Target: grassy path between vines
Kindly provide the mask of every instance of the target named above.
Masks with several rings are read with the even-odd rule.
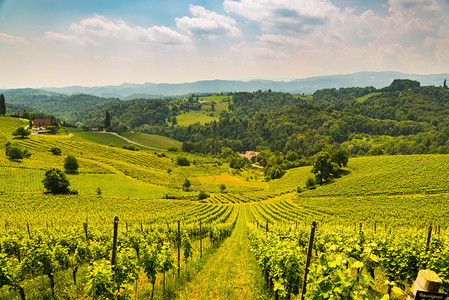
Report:
[[[239,208],[239,215],[236,226],[231,236],[227,239],[193,279],[185,285],[184,289],[180,291],[179,295],[180,299],[268,299],[268,292],[263,281],[263,277],[250,250],[250,243],[246,233],[246,217],[245,206]]]

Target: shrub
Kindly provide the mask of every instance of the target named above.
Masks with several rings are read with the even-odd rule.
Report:
[[[185,191],[189,191],[191,184],[189,180],[187,179],[185,179],[185,181],[182,186],[182,189]]]
[[[50,152],[51,152],[55,155],[61,155],[62,152],[60,148],[56,147],[53,146],[50,150]]]
[[[29,158],[31,156],[31,152],[27,149],[24,149],[23,152],[23,157],[25,158]]]
[[[25,158],[29,158],[31,155],[31,154],[28,149],[24,149],[23,151],[19,144],[15,143],[11,144],[12,143],[8,142],[5,145],[5,154],[12,160],[18,161],[21,159]]]
[[[190,162],[186,157],[178,156],[177,159],[177,164],[180,166],[190,166]]]
[[[306,186],[306,188],[311,189],[313,189],[314,188],[316,183],[314,178],[312,177],[308,177],[305,184]]]
[[[133,151],[139,151],[140,149],[136,146],[132,144],[126,144],[121,147],[124,149],[125,149]]]
[[[178,148],[176,147],[172,147],[168,148],[168,151],[171,152],[177,152],[178,150]]]
[[[24,156],[23,152],[20,147],[16,146],[9,146],[6,151],[6,155],[12,160],[19,161],[19,160],[24,158]]]
[[[226,185],[224,184],[220,184],[219,187],[221,192],[224,192],[226,189]]]
[[[198,197],[199,200],[201,200],[205,199],[209,197],[210,196],[203,191],[200,191]]]
[[[47,192],[54,194],[62,194],[77,193],[69,190],[69,186],[70,184],[67,178],[61,170],[53,168],[51,169],[50,169],[45,172],[43,181],[42,181]]]
[[[64,164],[64,168],[66,173],[78,173],[78,171],[79,165],[77,160],[74,156],[68,155],[65,160]]]

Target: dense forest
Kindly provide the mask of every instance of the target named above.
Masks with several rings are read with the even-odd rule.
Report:
[[[14,113],[21,112],[25,109],[31,112],[38,112],[46,114],[53,115],[62,120],[69,121],[75,112],[86,110],[90,110],[94,108],[108,103],[120,101],[118,98],[104,98],[90,95],[76,94],[70,96],[33,89],[14,89],[10,90],[0,91],[5,96],[7,104],[7,113]]]
[[[112,123],[138,131],[168,136],[185,143],[185,150],[206,153],[219,154],[224,146],[235,151],[258,150],[270,151],[280,157],[289,153],[294,153],[298,159],[305,159],[314,155],[328,145],[343,146],[353,155],[440,153],[449,153],[449,91],[446,87],[422,86],[417,81],[398,79],[385,88],[363,87],[318,90],[310,97],[285,93],[266,91],[230,93],[220,100],[228,103],[228,108],[220,113],[212,122],[191,124],[187,126],[177,125],[176,117],[191,111],[201,111],[205,109],[199,102],[198,96],[193,95],[185,99],[140,99],[128,101],[84,95],[63,96],[36,91],[18,90],[5,95],[7,102],[39,108],[41,112],[52,113],[61,119],[81,125],[103,124],[105,113],[110,112]],[[208,104],[207,112],[212,109]]]

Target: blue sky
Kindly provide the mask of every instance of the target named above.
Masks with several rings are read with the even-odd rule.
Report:
[[[80,85],[91,86],[110,84],[156,82],[178,83],[214,79],[227,79],[246,80],[257,79],[289,80],[313,76],[349,73],[363,71],[382,71],[389,70],[423,74],[449,72],[449,0],[380,0],[376,1],[336,0],[191,0],[119,0],[70,0],[0,0],[0,88]]]

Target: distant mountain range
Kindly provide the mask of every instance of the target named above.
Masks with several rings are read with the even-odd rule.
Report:
[[[135,84],[131,83],[124,83],[120,85],[112,86],[87,87],[77,86],[58,88],[47,87],[41,89],[47,91],[65,94],[88,94],[103,97],[117,97],[123,99],[146,98],[158,98],[172,96],[180,96],[195,93],[209,93],[232,92],[246,91],[250,92],[254,91],[271,89],[273,91],[310,94],[317,90],[326,88],[359,87],[372,86],[379,88],[387,86],[395,79],[406,79],[417,80],[423,85],[433,85],[442,86],[444,79],[449,79],[449,73],[428,75],[410,74],[388,71],[385,72],[362,72],[344,75],[336,75],[312,77],[285,82],[285,81],[256,80],[246,81],[213,80],[192,82],[192,83],[171,84],[163,83],[158,84],[154,83]]]

